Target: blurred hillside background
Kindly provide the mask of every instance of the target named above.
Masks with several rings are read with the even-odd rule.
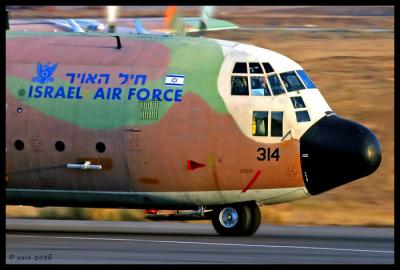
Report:
[[[309,6],[305,7],[277,6],[221,6],[216,8],[214,17],[228,20],[239,25],[242,29],[206,33],[206,37],[231,40],[255,45],[273,50],[288,56],[303,66],[320,90],[331,107],[337,114],[358,122],[370,128],[378,137],[382,145],[382,163],[376,172],[369,176],[317,196],[302,200],[278,205],[268,205],[262,207],[263,222],[279,224],[330,224],[377,226],[394,226],[394,7],[390,6]],[[49,207],[39,208],[23,206],[6,206],[6,217],[114,220],[144,220],[144,210],[114,209],[62,208]],[[29,18],[102,17],[106,14],[103,6],[66,6],[62,7],[50,6],[8,6],[10,18]],[[120,9],[120,17],[163,17],[166,7],[150,6],[130,6]],[[200,7],[179,7],[183,16],[198,16]],[[296,27],[307,28],[312,31],[287,31],[278,29],[284,27]]]

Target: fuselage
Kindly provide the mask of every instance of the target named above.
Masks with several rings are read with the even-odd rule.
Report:
[[[365,127],[337,116],[299,64],[278,53],[249,45],[219,40],[176,36],[120,35],[122,48],[118,49],[116,38],[108,34],[8,32],[6,38],[6,195],[8,204],[56,206],[109,207],[176,209],[222,205],[240,202],[255,201],[260,204],[272,204],[299,199],[328,190],[372,173],[380,164],[380,145],[374,134]],[[98,169],[78,168],[85,163],[99,165]]]

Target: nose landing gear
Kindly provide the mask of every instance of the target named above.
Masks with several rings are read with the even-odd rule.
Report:
[[[227,236],[249,236],[256,232],[260,224],[261,220],[261,215],[260,210],[256,203],[252,203],[250,204],[238,204],[215,208],[212,213],[212,223],[215,229],[220,235]]]

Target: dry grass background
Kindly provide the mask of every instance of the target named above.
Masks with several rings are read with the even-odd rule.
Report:
[[[278,224],[334,224],[380,226],[393,226],[394,222],[394,33],[336,32],[287,32],[283,31],[257,32],[235,30],[209,33],[205,36],[216,38],[239,41],[274,50],[291,58],[304,67],[318,87],[331,107],[337,114],[366,125],[376,134],[382,145],[382,164],[374,174],[314,197],[294,202],[262,207],[263,221]],[[220,18],[226,18],[244,27],[288,26],[308,24],[315,24],[320,27],[373,28],[394,28],[394,16],[376,16],[372,19],[368,16],[340,16],[310,15],[305,12],[296,17],[292,12],[275,11],[267,8],[263,16],[258,13],[257,17],[245,16],[255,12],[255,7],[249,7],[244,10],[228,9],[219,12]],[[141,220],[145,217],[142,210],[58,208],[49,207],[43,208],[7,206],[6,211],[7,217],[28,217],[92,219],[101,220]],[[146,12],[142,11],[131,16],[146,16]]]

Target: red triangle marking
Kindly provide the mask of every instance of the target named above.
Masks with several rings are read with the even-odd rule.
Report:
[[[190,160],[188,160],[187,163],[187,170],[193,170],[199,168],[204,167],[207,165],[199,163],[198,163],[194,161]]]

